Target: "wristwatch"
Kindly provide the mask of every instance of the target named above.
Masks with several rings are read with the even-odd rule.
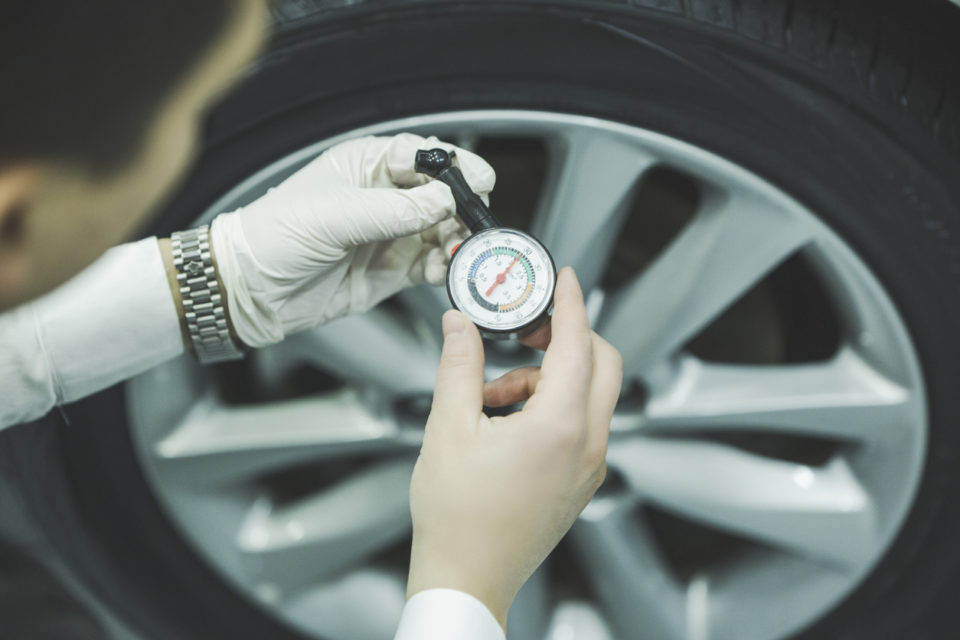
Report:
[[[173,262],[177,272],[177,279],[189,335],[200,363],[206,364],[239,359],[243,357],[243,352],[231,337],[227,325],[222,294],[216,275],[209,244],[209,226],[204,226],[171,234],[171,242]]]

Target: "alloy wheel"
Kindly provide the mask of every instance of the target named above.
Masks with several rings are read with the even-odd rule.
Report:
[[[761,177],[698,147],[636,127],[582,116],[530,111],[477,111],[432,114],[369,126],[309,146],[265,167],[211,205],[198,222],[250,201],[331,145],[351,137],[408,131],[437,136],[480,150],[503,148],[535,159],[500,175],[492,206],[513,175],[523,175],[532,196],[521,194],[506,221],[528,228],[550,248],[559,264],[576,267],[594,325],[625,356],[625,388],[611,428],[608,480],[558,548],[522,591],[510,615],[511,639],[612,638],[773,640],[794,633],[840,602],[883,556],[909,510],[923,468],[927,418],[921,369],[903,322],[881,285],[847,243],[815,214]],[[390,638],[404,601],[405,555],[409,538],[408,483],[421,438],[440,350],[439,316],[448,305],[444,291],[423,286],[406,291],[365,315],[341,319],[254,354],[241,365],[203,369],[183,357],[132,380],[127,389],[132,428],[145,473],[171,518],[203,557],[249,598],[311,635],[332,640]],[[537,354],[508,344],[491,344],[487,377],[534,362]]]

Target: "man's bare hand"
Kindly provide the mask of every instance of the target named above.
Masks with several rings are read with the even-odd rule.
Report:
[[[549,333],[538,332],[539,346],[547,346],[541,367],[517,369],[485,387],[483,345],[476,327],[457,311],[448,311],[443,318],[445,339],[431,412],[411,485],[411,507],[414,530],[408,596],[429,588],[453,588],[469,593],[483,602],[504,626],[509,607],[518,590],[564,535],[605,478],[605,458],[610,421],[621,388],[622,361],[618,352],[589,328],[582,292],[571,268],[559,272]],[[505,417],[486,417],[482,405],[504,405],[525,401],[524,409]]]

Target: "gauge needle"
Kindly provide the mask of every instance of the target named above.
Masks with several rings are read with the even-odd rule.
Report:
[[[488,297],[492,295],[497,286],[505,282],[507,274],[514,265],[519,259],[519,255],[514,258],[514,259],[502,273],[497,275],[495,281],[487,291],[485,295]]]

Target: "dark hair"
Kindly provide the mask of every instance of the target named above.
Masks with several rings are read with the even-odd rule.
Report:
[[[82,163],[96,172],[107,173],[129,159],[143,141],[144,133],[164,100],[223,33],[238,4],[231,0],[3,0],[0,7],[0,167],[19,160],[63,160]]]

